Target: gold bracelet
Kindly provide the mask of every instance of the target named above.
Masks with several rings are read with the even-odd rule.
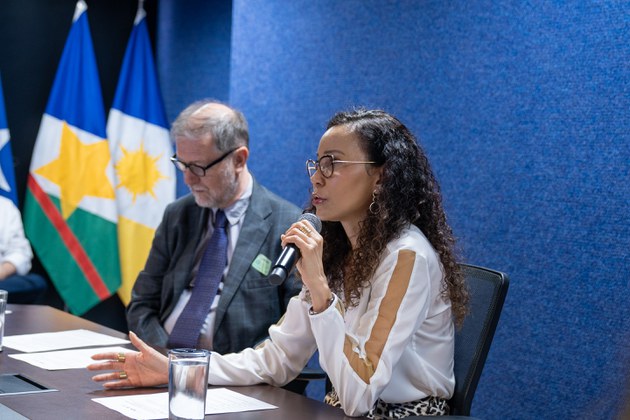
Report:
[[[309,310],[309,315],[315,315],[319,314],[323,312],[331,306],[334,301],[334,295],[330,295],[332,296],[328,299],[326,306],[322,311],[316,312],[314,311],[312,305]]]

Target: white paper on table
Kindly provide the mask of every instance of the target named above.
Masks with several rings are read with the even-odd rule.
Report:
[[[121,352],[129,352],[129,349],[121,347],[106,347],[104,348],[93,348],[32,353],[10,354],[9,357],[26,362],[37,367],[48,370],[57,370],[85,368],[88,364],[100,362],[91,359],[91,356],[97,353],[110,352],[118,353]]]
[[[166,419],[169,416],[168,407],[168,392],[154,394],[122,396],[101,398],[96,398],[92,400],[133,419],[146,420]],[[251,397],[223,388],[207,389],[205,414],[214,414],[263,410],[276,409],[277,407]]]
[[[104,334],[82,329],[57,332],[28,334],[8,336],[4,336],[2,345],[23,352],[36,352],[83,347],[104,346],[114,346],[129,343],[129,341]]]

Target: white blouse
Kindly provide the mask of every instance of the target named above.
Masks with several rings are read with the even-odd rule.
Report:
[[[249,385],[264,382],[280,386],[286,384],[296,377],[318,348],[320,365],[328,374],[346,414],[352,416],[362,415],[368,412],[379,398],[386,402],[395,403],[409,402],[429,396],[435,396],[449,399],[453,393],[455,382],[453,370],[454,332],[450,302],[441,295],[443,274],[438,255],[421,231],[415,226],[410,226],[396,239],[389,243],[370,283],[363,291],[358,306],[344,309],[338,296],[329,308],[318,314],[310,315],[305,289],[289,303],[287,311],[280,321],[269,329],[270,337],[255,349],[246,349],[241,352],[226,355],[212,354],[210,360],[209,383],[215,385]]]
[[[28,241],[25,236],[20,212],[12,201],[0,195],[0,263],[9,262],[16,268],[17,274],[24,275],[28,273],[31,268],[31,263],[33,256],[32,250]]]

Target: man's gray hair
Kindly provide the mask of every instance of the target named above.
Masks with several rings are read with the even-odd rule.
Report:
[[[226,152],[235,148],[244,146],[248,147],[249,138],[247,121],[241,112],[227,105],[215,100],[205,99],[193,103],[187,107],[181,112],[173,123],[171,129],[171,135],[174,140],[179,138],[196,139],[201,139],[211,135],[215,145],[219,151]],[[227,107],[230,111],[223,113],[210,111],[211,105],[221,105]]]

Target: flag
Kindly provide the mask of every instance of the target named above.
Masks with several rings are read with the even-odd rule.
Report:
[[[13,158],[11,148],[9,131],[6,117],[1,79],[0,80],[0,196],[6,197],[14,202],[17,207],[18,204],[15,179],[15,175],[13,163]]]
[[[168,128],[168,124],[161,96],[143,7],[140,1],[131,36],[127,47],[112,108],[109,113],[107,129],[115,169],[116,197],[118,212],[118,234],[122,283],[118,293],[124,305],[129,303],[131,290],[138,274],[146,262],[155,231],[161,220],[166,205],[175,199],[175,169],[169,159],[173,153]]]
[[[44,115],[41,122],[33,153],[28,180],[24,214],[26,232],[34,249],[67,307],[72,313],[80,315],[115,292],[120,287],[120,272],[116,231],[117,220],[113,180],[114,176],[105,129],[105,115],[92,41],[87,18],[87,4],[82,0],[78,0],[72,22]]]

